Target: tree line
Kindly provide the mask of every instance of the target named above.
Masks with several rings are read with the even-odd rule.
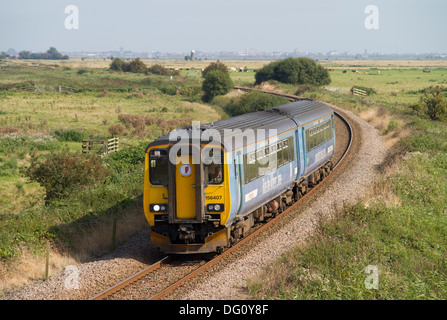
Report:
[[[118,58],[114,58],[112,62],[109,66],[110,70],[123,72],[142,73],[147,74],[149,73],[161,75],[173,75],[171,76],[179,75],[179,70],[171,70],[159,64],[156,64],[150,67],[149,67],[139,58],[130,61],[126,61],[122,59]]]
[[[62,55],[55,47],[49,47],[51,48],[44,53],[33,53],[29,51],[23,51],[19,52],[19,58],[24,59],[36,59],[57,60],[68,60],[70,56],[66,55]]]

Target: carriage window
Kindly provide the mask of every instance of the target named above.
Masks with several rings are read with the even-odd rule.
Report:
[[[295,151],[293,139],[294,138],[290,137],[288,138],[289,142],[288,144],[289,148],[289,157],[290,161],[293,161],[295,157]]]
[[[244,166],[245,183],[248,183],[252,181],[257,178],[257,164],[256,159],[255,152],[250,152],[252,153],[244,154]]]
[[[288,140],[282,140],[282,163],[284,164],[289,162],[289,151]]]
[[[166,150],[151,150],[149,154],[149,176],[151,184],[156,185],[168,185],[168,155]]]
[[[280,142],[277,142],[277,166],[279,167],[283,165],[282,147],[282,141],[278,141]]]
[[[317,125],[310,129],[306,130],[306,144],[307,152],[308,152],[328,141],[332,139],[333,137],[332,128],[332,124],[331,120],[330,120],[318,125]]]

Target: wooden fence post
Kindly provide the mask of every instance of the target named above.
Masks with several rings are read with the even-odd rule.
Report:
[[[50,244],[48,240],[46,247],[46,260],[45,277],[45,281],[47,281],[49,277],[49,266],[50,250]]]

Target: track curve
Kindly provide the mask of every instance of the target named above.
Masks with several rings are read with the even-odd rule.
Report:
[[[172,283],[168,283],[163,289],[157,289],[157,292],[148,294],[144,299],[157,300],[164,298],[189,280],[195,277],[229,255],[255,238],[261,233],[267,230],[287,216],[301,203],[307,199],[318,190],[322,189],[331,176],[338,171],[339,166],[346,158],[350,152],[354,136],[354,131],[349,121],[340,112],[335,111],[336,116],[340,123],[339,126],[343,125],[345,129],[340,127],[338,131],[345,130],[347,137],[343,139],[337,139],[337,145],[339,140],[343,141],[342,146],[337,155],[333,156],[339,159],[334,159],[335,164],[330,174],[306,194],[280,214],[263,225],[256,228],[248,235],[226,250],[221,255],[216,255],[208,261],[204,261],[197,263],[197,268],[187,273],[176,280]],[[89,300],[99,300],[108,299],[113,295],[119,292],[143,279],[147,279],[145,283],[158,280],[149,280],[156,270],[160,271],[165,266],[169,266],[171,262],[176,260],[173,256],[168,256],[139,272],[91,298]],[[292,95],[260,90],[255,90],[266,93],[283,97],[293,101],[299,99],[300,97]],[[234,87],[235,90],[250,91],[254,89],[243,87]]]

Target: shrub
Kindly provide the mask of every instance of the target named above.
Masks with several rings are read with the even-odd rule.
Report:
[[[153,74],[173,76],[178,75],[181,73],[177,70],[171,70],[159,64],[155,64],[147,69],[147,71]]]
[[[275,72],[274,70],[276,66],[279,62],[277,60],[266,65],[260,69],[255,73],[255,85],[258,85],[264,82],[275,79]]]
[[[119,58],[115,58],[110,65],[110,69],[116,71],[124,71],[124,67],[127,63],[123,60]]]
[[[239,115],[253,111],[259,111],[274,107],[280,105],[288,103],[289,101],[283,97],[275,96],[260,92],[253,91],[243,95],[238,98],[231,101],[224,109],[230,116],[235,116]]]
[[[256,84],[260,84],[262,82],[270,80],[276,80],[283,83],[296,84],[307,84],[317,86],[328,85],[331,81],[328,70],[309,58],[300,57],[302,58],[288,58],[281,60],[272,62],[259,70],[255,74]]]
[[[73,190],[83,188],[87,186],[102,182],[109,175],[110,171],[104,167],[98,158],[93,156],[63,151],[56,153],[51,153],[45,160],[40,160],[36,157],[32,157],[30,166],[26,171],[26,175],[33,181],[37,182],[45,188],[46,192],[46,202],[48,203],[55,199],[67,197]]]
[[[146,73],[147,71],[147,67],[144,63],[140,58],[137,58],[128,62],[125,61],[119,58],[115,58],[110,65],[110,70],[126,72],[141,73]]]
[[[226,65],[219,61],[215,62],[213,62],[205,68],[202,72],[202,76],[204,79],[208,72],[215,70],[219,70],[225,73],[228,73],[228,69]]]
[[[447,102],[443,95],[442,96],[442,91],[441,87],[437,86],[435,87],[431,86],[424,92],[420,99],[420,100],[424,107],[426,114],[433,120],[440,120],[447,116]]]
[[[84,132],[74,129],[58,129],[54,131],[54,135],[59,141],[74,142],[82,142],[83,138],[88,138],[88,134]]]
[[[109,127],[108,130],[109,134],[113,136],[121,135],[123,133],[125,128],[121,125],[120,124],[116,124]]]
[[[131,60],[128,64],[128,70],[126,70],[126,71],[134,73],[146,73],[147,69],[147,67],[144,63],[140,58],[135,58],[137,59]]]
[[[202,84],[202,88],[204,92],[203,101],[207,102],[211,101],[215,96],[219,95],[223,95],[227,93],[231,90],[233,86],[233,82],[228,73],[218,70],[212,70],[207,73],[204,80]]]

